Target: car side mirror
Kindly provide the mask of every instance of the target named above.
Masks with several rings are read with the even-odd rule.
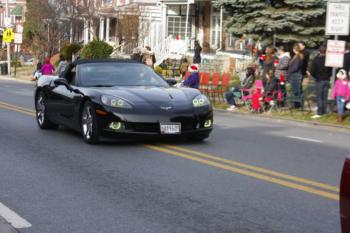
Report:
[[[167,85],[173,86],[177,84],[177,81],[174,79],[166,79],[165,81],[169,84]]]

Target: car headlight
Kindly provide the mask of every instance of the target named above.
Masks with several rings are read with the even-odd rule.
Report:
[[[193,107],[201,107],[209,105],[210,103],[206,96],[204,95],[199,95],[195,97],[192,102],[193,103]]]
[[[129,103],[122,99],[117,97],[112,96],[102,95],[101,98],[102,103],[108,106],[119,108],[125,108],[129,109],[133,107],[129,104]]]

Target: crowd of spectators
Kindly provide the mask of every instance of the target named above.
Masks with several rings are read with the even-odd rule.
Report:
[[[304,103],[303,79],[308,78],[313,79],[316,83],[317,113],[311,118],[318,118],[327,113],[327,106],[330,87],[333,87],[331,97],[336,101],[338,116],[338,121],[343,121],[345,110],[350,107],[350,84],[349,80],[350,62],[350,46],[347,42],[343,68],[337,70],[337,79],[335,83],[331,83],[332,68],[326,66],[326,45],[321,45],[316,52],[317,54],[314,58],[310,60],[311,50],[307,49],[304,43],[300,42],[293,45],[292,51],[288,52],[283,45],[276,48],[269,46],[265,48],[261,53],[257,52],[254,60],[247,70],[244,81],[249,80],[249,88],[246,83],[242,83],[240,88],[235,87],[226,93],[226,99],[229,106],[227,111],[235,111],[237,108],[236,100],[239,98],[244,100],[245,95],[249,95],[252,107],[259,111],[263,110],[266,105],[272,104],[271,100],[278,99],[281,106],[285,105],[288,97],[292,97],[292,108],[302,108]],[[263,86],[254,86],[258,80],[261,80]],[[286,88],[287,83],[290,87]]]

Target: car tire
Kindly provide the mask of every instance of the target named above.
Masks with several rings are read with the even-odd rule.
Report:
[[[42,91],[38,93],[35,101],[36,117],[37,125],[38,123],[39,128],[44,129],[57,129],[59,125],[56,124],[51,121],[48,116],[47,112],[46,97]]]
[[[84,141],[89,144],[97,144],[99,141],[99,134],[97,122],[95,109],[91,102],[88,101],[84,103],[84,104],[81,115],[81,131]]]

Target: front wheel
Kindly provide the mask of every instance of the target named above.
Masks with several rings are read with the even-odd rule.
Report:
[[[38,126],[42,129],[57,129],[58,127],[58,125],[51,122],[48,116],[47,111],[46,98],[43,92],[39,92],[37,96],[35,104],[36,112],[36,120],[38,124]]]
[[[86,102],[83,107],[82,113],[81,116],[81,130],[84,141],[88,143],[89,144],[94,144],[98,143],[99,139],[97,122],[96,119],[96,115],[94,106],[89,102]]]

